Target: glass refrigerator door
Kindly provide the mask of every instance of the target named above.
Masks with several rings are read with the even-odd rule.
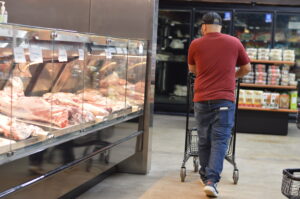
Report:
[[[191,11],[181,10],[160,10],[159,15],[158,29],[157,52],[156,78],[155,91],[155,99],[156,109],[165,109],[166,106],[172,107],[168,111],[179,111],[178,105],[183,105],[181,108],[186,105],[186,92],[187,74],[188,70],[187,65],[187,56],[191,35],[190,28],[191,30]]]
[[[232,16],[232,12],[228,11],[229,12],[223,11],[220,12],[216,11],[222,18],[222,28],[221,32],[225,34],[231,34],[231,30]],[[195,14],[194,32],[193,38],[197,38],[201,37],[201,28],[200,26],[201,20],[204,14],[208,12],[206,11],[196,11]]]
[[[300,15],[294,14],[277,14],[276,20],[275,34],[275,38],[274,47],[286,50],[293,50],[291,51],[285,51],[285,53],[283,53],[283,60],[288,61],[292,61],[296,60],[298,67],[300,64]]]
[[[239,12],[235,14],[234,23],[234,36],[238,37],[240,39],[246,49],[247,48],[251,47],[258,48],[271,48],[272,34],[272,32],[273,14],[269,13],[252,12],[246,13],[248,12],[239,13]]]
[[[12,83],[10,76],[15,66],[13,62],[13,30],[12,26],[0,25],[0,154],[4,154],[11,151],[11,146],[16,142],[13,137],[12,120],[12,112],[11,108],[13,97],[12,99],[13,94]]]

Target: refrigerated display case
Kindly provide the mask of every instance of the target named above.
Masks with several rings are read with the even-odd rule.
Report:
[[[243,44],[245,48],[253,47],[258,48],[271,48],[272,44],[272,29],[273,17],[273,13],[261,12],[236,12],[234,16],[234,28],[233,35],[239,38]]]
[[[64,143],[70,143],[74,140],[110,127],[115,128],[133,119],[142,117],[145,104],[145,89],[148,42],[143,40],[134,40],[108,37],[61,30],[40,28],[17,25],[8,25],[0,24],[0,164],[4,167],[10,162],[29,156],[29,161],[43,158],[45,149]],[[137,124],[125,127],[123,131],[128,133],[117,135],[118,138],[136,140],[136,136],[141,135],[144,131],[139,129],[144,129]],[[115,143],[95,141],[97,145],[101,144],[115,146]],[[5,188],[0,187],[0,196],[5,195]],[[121,159],[127,159],[127,153]],[[134,151],[130,150],[130,156]],[[130,133],[131,128],[135,129]],[[134,149],[136,143],[132,145]]]

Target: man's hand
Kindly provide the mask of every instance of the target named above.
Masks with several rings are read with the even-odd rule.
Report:
[[[196,75],[196,65],[190,65],[189,63],[188,68],[189,66],[189,71]]]
[[[237,70],[239,71],[236,71],[235,76],[237,78],[241,78],[248,74],[251,70],[251,65],[249,62],[248,64],[240,66],[241,67]]]

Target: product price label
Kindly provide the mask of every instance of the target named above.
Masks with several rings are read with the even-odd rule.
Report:
[[[110,50],[111,49],[105,49],[106,54],[106,58],[109,59],[113,58],[112,57],[112,54]]]
[[[25,52],[24,54],[24,49],[19,47],[15,47],[17,48],[14,48],[14,61],[17,63],[26,63]]]
[[[58,58],[59,62],[67,62],[68,61],[67,52],[65,49],[59,49],[58,54]]]
[[[123,52],[122,48],[118,48],[120,47],[116,48],[117,54],[123,54]]]
[[[140,43],[139,46],[139,54],[143,54],[143,49],[144,51],[143,47],[143,43]]]
[[[85,56],[84,55],[84,50],[82,49],[78,49],[79,57],[78,59],[82,61],[84,61]]]
[[[30,48],[29,49],[29,53],[30,61],[33,62],[43,63],[43,60],[42,49],[37,47],[32,47]]]
[[[128,54],[128,52],[127,48],[123,48],[123,50],[124,54]]]

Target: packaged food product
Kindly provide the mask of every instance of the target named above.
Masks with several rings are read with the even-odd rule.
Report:
[[[246,101],[245,105],[251,107],[254,105],[254,94],[253,90],[246,90],[245,95],[245,101]]]
[[[297,110],[297,99],[298,95],[297,91],[294,91],[290,92],[290,109],[295,110]]]
[[[245,89],[244,91],[244,89],[240,89],[239,94],[239,103],[237,103],[241,106],[246,106]]]
[[[263,103],[263,91],[254,91],[254,106],[257,107],[262,107]]]
[[[290,98],[289,95],[284,93],[285,94],[281,94],[280,97],[279,108],[285,109],[289,109],[289,102]]]
[[[263,95],[263,108],[270,108],[271,100],[271,93],[268,92],[264,92]]]
[[[280,108],[279,107],[279,98],[280,94],[278,93],[272,93],[271,96],[271,102],[270,107],[276,109]]]

